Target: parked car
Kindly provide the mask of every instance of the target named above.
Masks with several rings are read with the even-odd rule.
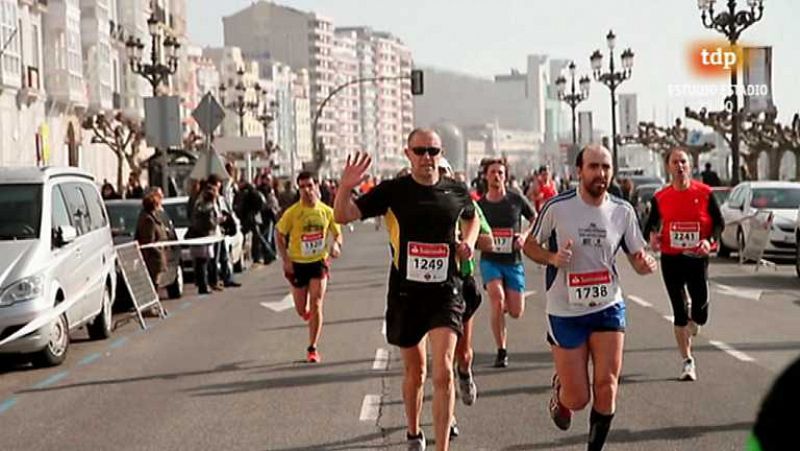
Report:
[[[0,339],[7,338],[35,319],[47,314],[57,305],[66,302],[69,306],[65,312],[40,329],[0,347],[0,354],[27,354],[36,366],[54,366],[62,363],[66,357],[70,342],[69,332],[86,325],[91,339],[106,339],[112,334],[112,311],[117,280],[115,265],[116,256],[107,214],[93,176],[87,172],[76,168],[0,168],[0,250]]]
[[[766,248],[765,253],[789,256],[794,255],[797,251],[796,222],[797,210],[800,203],[800,183],[775,181],[753,181],[741,183],[734,188],[725,203],[720,207],[726,225],[721,236],[721,245],[720,252],[723,256],[729,254],[731,250],[742,251],[750,233],[750,221],[746,220],[760,211],[767,211],[773,213],[773,222]]]
[[[115,245],[123,244],[133,241],[142,204],[141,199],[127,199],[123,200],[106,200],[106,207],[111,221],[112,233]],[[157,276],[158,288],[165,288],[170,299],[180,298],[183,294],[184,285],[183,270],[181,266],[181,251],[180,247],[175,246],[167,248],[167,261],[166,270]],[[169,213],[165,211],[165,221],[168,225],[169,240],[177,240],[177,234]],[[120,298],[118,302],[130,301],[130,295],[125,287],[121,287],[117,294]]]
[[[642,184],[635,188],[631,196],[631,204],[634,206],[641,229],[646,223],[650,213],[651,201],[655,193],[664,185],[660,184]]]
[[[190,224],[190,216],[188,208],[188,196],[180,196],[178,197],[165,198],[163,202],[164,208],[168,215],[172,218],[178,239],[184,238]],[[235,272],[242,272],[248,267],[250,257],[249,252],[250,246],[245,242],[247,241],[239,228],[234,236],[225,236],[224,240],[225,244],[228,248],[229,255]],[[189,247],[183,246],[181,253],[181,262],[184,272],[193,272],[193,260],[191,256]]]

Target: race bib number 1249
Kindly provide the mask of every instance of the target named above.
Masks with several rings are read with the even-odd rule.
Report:
[[[447,281],[450,248],[447,244],[441,243],[429,243],[409,242],[407,249],[406,276],[407,280],[425,283],[435,283]]]

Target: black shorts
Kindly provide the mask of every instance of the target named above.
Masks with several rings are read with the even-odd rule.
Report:
[[[708,319],[709,309],[708,270],[709,261],[708,257],[694,257],[683,255],[673,255],[661,254],[661,271],[672,306],[675,326],[686,327],[690,319],[699,325],[705,325]],[[688,307],[687,290],[691,304],[691,312]]]
[[[293,262],[293,274],[285,274],[285,276],[292,286],[296,288],[303,288],[307,287],[312,279],[327,279],[329,274],[328,260],[320,260],[320,261],[309,263],[299,263]]]
[[[460,336],[463,332],[462,318],[465,310],[464,300],[461,294],[460,282],[453,280],[444,283],[424,287],[390,283],[386,314],[386,332],[387,340],[390,344],[403,348],[416,346],[430,330],[441,327],[449,327]]]
[[[482,302],[482,296],[475,278],[474,276],[468,276],[460,279],[462,286],[462,294],[465,304],[465,308],[463,316],[463,321],[465,322],[472,318]]]

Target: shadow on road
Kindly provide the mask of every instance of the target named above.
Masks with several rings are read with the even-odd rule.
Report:
[[[681,439],[694,439],[709,434],[734,431],[746,431],[752,428],[753,423],[749,422],[734,423],[718,425],[688,426],[680,426],[657,429],[634,431],[627,429],[616,430],[612,428],[608,438],[608,443],[634,443],[667,440],[671,442]],[[525,444],[502,448],[507,451],[538,449],[551,449],[570,446],[582,445],[586,443],[587,438],[586,434],[580,434],[556,441],[540,443]]]
[[[374,316],[376,317],[352,318],[330,321],[326,320],[323,327],[327,327],[345,324],[351,324],[363,322],[381,321],[385,318],[382,316]],[[303,323],[299,324],[272,327],[270,328],[260,329],[260,331],[265,332],[278,331],[296,329],[306,329],[308,328],[307,324]]]
[[[785,274],[780,274],[761,272],[760,273],[737,276],[716,276],[709,279],[713,282],[738,288],[767,289],[771,291],[780,290],[791,290],[796,296],[798,287],[800,287],[800,280],[796,277],[789,277]]]
[[[324,451],[349,450],[354,449],[376,449],[375,445],[366,444],[376,440],[383,440],[386,435],[405,430],[405,426],[401,427],[384,428],[379,432],[377,432],[334,442],[316,444],[299,447],[283,448],[268,448],[269,451],[306,451],[310,449]],[[379,447],[384,447],[383,442]]]

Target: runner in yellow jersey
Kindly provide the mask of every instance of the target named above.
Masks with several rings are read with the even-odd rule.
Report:
[[[311,172],[301,172],[296,179],[300,193],[300,200],[286,210],[277,224],[276,240],[279,254],[283,262],[284,274],[292,286],[292,293],[297,313],[309,323],[309,345],[307,349],[307,362],[316,363],[322,359],[317,349],[323,322],[322,307],[326,291],[329,268],[328,256],[336,258],[341,254],[342,236],[340,227],[334,220],[333,210],[319,200],[319,187]],[[329,235],[334,239],[329,244]]]

